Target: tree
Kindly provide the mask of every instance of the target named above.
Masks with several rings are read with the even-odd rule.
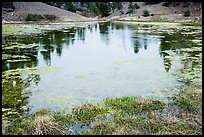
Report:
[[[99,9],[102,17],[106,17],[106,16],[110,15],[111,8],[110,3],[101,2],[99,5]]]
[[[120,10],[124,7],[123,6],[121,2],[117,2],[117,9]]]
[[[123,6],[121,2],[112,2],[111,8],[113,9],[111,10],[118,9],[116,10],[120,10],[124,7]]]
[[[149,10],[144,10],[143,12],[143,16],[146,17],[150,15],[148,11]]]
[[[128,7],[128,11],[127,14],[132,13],[133,13],[133,12],[134,7],[131,1]]]
[[[134,5],[135,10],[136,9],[139,9],[140,8],[137,4],[136,2]]]
[[[76,7],[71,3],[73,2],[66,2],[65,5],[65,9],[72,12],[76,12]]]
[[[91,10],[94,14],[95,15],[99,15],[100,12],[98,7],[98,3],[93,3],[91,9]]]
[[[61,8],[61,7],[63,3],[64,2],[56,2],[55,5],[56,3],[56,7]]]
[[[187,9],[184,13],[184,17],[188,17],[191,16],[189,9],[188,11]]]

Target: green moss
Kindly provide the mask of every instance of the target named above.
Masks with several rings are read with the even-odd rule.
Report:
[[[96,116],[100,114],[105,113],[105,110],[107,109],[100,107],[98,107],[94,105],[90,104],[85,104],[83,105],[82,105],[73,109],[72,113],[73,113],[75,119],[80,122],[88,122],[93,121],[96,117]]]
[[[41,15],[37,14],[27,14],[26,18],[24,19],[27,21],[38,21],[43,20],[43,17]]]
[[[110,107],[117,110],[122,110],[130,114],[139,113],[149,111],[155,110],[159,110],[163,109],[166,105],[167,104],[160,102],[162,101],[156,100],[152,100],[150,99],[144,100],[140,98],[136,97],[121,97],[123,98],[107,99],[105,101],[106,106]]]

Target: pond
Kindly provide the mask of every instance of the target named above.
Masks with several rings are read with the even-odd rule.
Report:
[[[94,103],[110,97],[139,96],[146,98],[151,98],[168,99],[175,93],[176,89],[184,86],[194,80],[198,80],[202,79],[201,73],[202,65],[202,28],[198,27],[171,25],[149,25],[133,23],[109,22],[94,22],[81,25],[59,24],[29,24],[7,25],[3,26],[3,34],[13,27],[20,29],[15,33],[8,34],[3,37],[2,54],[2,110],[4,114],[11,118],[21,114],[27,109],[30,113],[44,108],[59,111],[65,111],[70,112],[72,108],[84,103]],[[179,75],[181,71],[183,75]]]

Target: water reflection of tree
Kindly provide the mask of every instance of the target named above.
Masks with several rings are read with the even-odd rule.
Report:
[[[11,56],[11,57],[6,60],[2,60],[2,71],[3,71],[11,69],[21,68],[30,67],[36,67],[37,65],[37,53],[38,55],[37,47],[30,47],[26,45],[36,43],[36,38],[30,39],[26,37],[18,38],[20,37],[6,37],[5,44],[5,45],[9,47],[13,45],[17,46],[9,49],[2,48],[2,54],[6,54],[10,56]],[[26,60],[22,57],[26,56],[27,57]],[[13,56],[18,56],[16,59],[16,57],[14,58]],[[17,62],[14,60],[18,60]],[[7,61],[10,60],[9,62]]]
[[[197,56],[202,52],[198,52],[194,51],[195,52],[188,52],[185,59],[183,59],[181,63],[183,64],[183,68],[182,71],[187,70],[192,70],[197,67],[198,67],[199,63],[199,57],[195,58]]]
[[[170,55],[169,54],[163,51],[167,51],[170,50],[175,53],[175,54],[179,56],[185,53],[181,51],[181,48],[191,48],[197,46],[196,44],[189,40],[191,40],[195,38],[193,35],[189,35],[185,36],[180,33],[176,33],[172,35],[167,34],[163,34],[164,38],[161,39],[160,49],[160,56],[163,57],[164,61],[164,65],[167,72],[168,72],[171,67],[172,63],[172,60],[169,58],[166,57]],[[201,52],[195,52],[191,51],[193,52],[188,52],[188,57],[182,60],[180,60],[183,65],[183,69],[192,69],[196,67],[199,64],[197,60],[193,59],[192,58],[199,55],[198,54]],[[190,64],[192,65],[189,65]]]
[[[134,53],[137,54],[138,53],[140,48],[144,47],[145,50],[147,50],[147,45],[148,47],[147,42],[146,34],[142,34],[142,35],[135,34],[132,38],[133,38],[134,48]]]
[[[77,32],[78,35],[77,35],[80,40],[84,41],[85,39],[85,28],[82,27],[80,28],[79,29]],[[89,28],[91,32],[92,30],[92,28],[88,27],[88,30]]]
[[[119,23],[114,23],[115,30],[116,28],[118,30],[119,29],[123,30],[125,26],[123,25],[125,24]]]
[[[60,57],[62,52],[63,39],[65,38],[65,34],[62,32],[60,31],[56,33],[54,39],[56,46],[56,52]]]
[[[53,38],[54,40],[53,35],[53,33],[51,32],[49,32],[44,35],[43,36],[41,40],[40,44],[43,45],[44,50],[40,52],[43,56],[43,58],[47,65],[50,66],[51,64],[51,54],[54,50],[54,47],[52,46]]]
[[[30,44],[37,44],[39,43],[44,46],[43,47],[44,50],[40,53],[43,55],[44,60],[45,60],[47,65],[50,65],[51,63],[51,54],[54,50],[53,43],[54,45],[55,40],[53,32],[47,32],[47,33],[32,37],[30,36],[14,37],[11,38],[7,41],[10,43],[15,43],[27,45]],[[36,67],[37,65],[38,60],[37,59],[38,51],[38,47],[29,48],[21,48],[21,45],[19,45],[19,48],[5,49],[4,48],[3,53],[13,55],[24,55],[29,57],[30,58],[28,61],[24,61],[12,62],[7,63],[7,61],[2,61],[4,65],[4,70],[20,68],[31,67]],[[61,43],[60,39],[57,38],[56,47],[58,47],[57,49],[57,53],[60,54],[61,54],[61,50],[60,49]]]
[[[45,33],[42,37],[41,44],[43,45],[43,49],[45,49],[41,51],[41,53],[43,56],[43,58],[48,66],[51,65],[51,54],[56,50],[57,55],[60,56],[61,56],[63,47],[63,43],[64,44],[68,46],[70,45],[70,41],[73,42],[74,40],[74,34],[76,33],[76,29],[70,27],[69,32],[59,31],[54,31]],[[84,34],[84,31],[82,31],[79,33],[83,38]]]
[[[145,38],[143,39],[144,43],[144,49],[147,50],[147,39]],[[146,35],[145,34],[145,36],[146,36]]]
[[[139,52],[139,48],[141,48],[141,45],[138,39],[134,39],[134,53],[136,54]]]
[[[2,115],[4,119],[8,118],[9,120],[21,117],[23,115],[28,113],[29,109],[25,109],[28,104],[28,99],[30,95],[30,92],[25,92],[24,89],[30,86],[30,85],[33,81],[36,84],[38,84],[40,80],[40,76],[37,74],[29,74],[25,80],[22,79],[21,75],[14,72],[13,73],[5,72],[2,75]]]
[[[110,24],[109,22],[104,22],[106,23],[101,23],[99,26],[100,33],[103,34],[108,34],[108,28]]]

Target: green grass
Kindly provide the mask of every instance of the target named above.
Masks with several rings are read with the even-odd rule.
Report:
[[[10,121],[3,119],[2,124],[2,130],[3,134],[10,135],[16,134],[23,135],[21,134],[32,135],[55,135],[59,134],[62,135],[66,134],[93,135],[161,135],[175,134],[176,135],[185,134],[194,134],[192,135],[202,134],[202,94],[201,92],[202,84],[193,84],[186,88],[180,90],[179,94],[174,97],[172,101],[168,105],[159,100],[151,99],[145,99],[138,97],[130,97],[112,98],[108,98],[97,104],[84,104],[73,109],[72,114],[64,114],[44,109],[36,112],[31,115],[26,116]],[[67,127],[66,124],[70,124],[74,125],[88,123],[88,129],[82,130],[75,130]],[[177,111],[174,110],[176,105]],[[169,111],[164,111],[166,109]]]

